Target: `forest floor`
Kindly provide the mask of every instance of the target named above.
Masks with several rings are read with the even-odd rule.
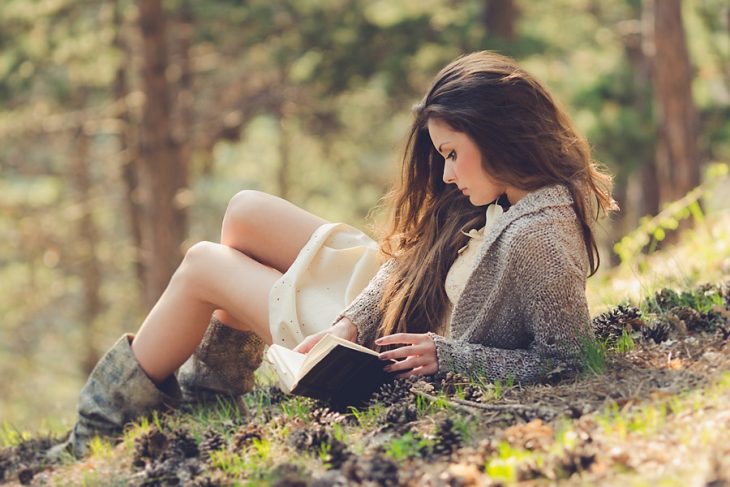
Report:
[[[635,271],[614,275],[591,294],[615,305],[592,320],[601,346],[584,373],[568,378],[556,373],[551,383],[527,386],[496,382],[484,383],[453,375],[441,380],[398,381],[382,389],[360,408],[337,412],[314,400],[282,394],[274,384],[272,371],[265,366],[258,370],[258,386],[244,397],[245,410],[228,403],[163,414],[130,425],[119,439],[94,441],[91,454],[81,461],[68,457],[52,463],[45,460],[44,451],[62,439],[59,435],[30,435],[5,424],[0,427],[0,483],[6,485],[236,485],[317,486],[341,485],[430,486],[513,485],[633,485],[730,486],[730,240],[730,211],[706,227],[713,233],[691,232],[685,243],[642,265],[648,274],[637,275]],[[622,283],[638,283],[641,299],[619,303],[618,295],[627,295]],[[701,285],[698,275],[714,283]],[[664,279],[679,269],[678,278]]]
[[[116,444],[100,441],[93,444],[91,457],[78,461],[68,458],[52,465],[43,460],[43,451],[60,438],[46,437],[28,438],[5,428],[0,456],[0,480],[13,484],[42,485],[270,485],[288,486],[363,485],[490,485],[518,483],[533,485],[554,483],[604,485],[730,485],[730,287],[730,282],[681,291],[663,289],[637,307],[622,304],[593,319],[595,328],[606,347],[605,362],[595,361],[592,372],[542,385],[482,384],[454,375],[441,380],[398,381],[375,395],[367,406],[342,412],[331,411],[315,400],[282,395],[274,385],[260,385],[245,397],[245,412],[225,403],[188,412],[166,413],[130,426]]]

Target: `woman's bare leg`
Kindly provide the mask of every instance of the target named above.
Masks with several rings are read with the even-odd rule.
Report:
[[[222,240],[230,245],[201,242],[191,248],[161,297],[148,315],[133,342],[132,348],[141,366],[154,381],[159,382],[168,377],[193,353],[205,332],[211,313],[217,309],[216,315],[221,321],[235,328],[255,331],[266,343],[272,343],[268,323],[268,295],[273,284],[290,266],[313,232],[326,221],[280,198],[255,191],[244,191],[233,197],[224,219]]]
[[[317,228],[329,221],[302,209],[288,201],[273,195],[253,190],[245,190],[236,194],[230,201],[223,220],[220,243],[244,253],[257,261],[282,273],[287,271],[303,247]],[[238,329],[246,329],[250,327],[222,309],[217,309],[214,314],[220,321]]]

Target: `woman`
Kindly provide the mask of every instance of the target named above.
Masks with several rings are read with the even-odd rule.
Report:
[[[94,433],[112,434],[136,416],[164,406],[176,406],[182,397],[192,401],[218,394],[239,396],[251,388],[253,371],[260,364],[263,344],[277,341],[305,353],[328,332],[362,344],[384,347],[380,358],[400,360],[387,368],[403,376],[452,372],[525,382],[539,381],[559,363],[574,369],[580,365],[582,343],[592,338],[584,281],[600,264],[591,221],[613,208],[610,178],[598,171],[583,140],[543,86],[510,59],[487,51],[462,56],[443,69],[416,110],[404,158],[401,182],[386,198],[393,213],[390,225],[379,246],[352,227],[326,221],[274,196],[248,191],[234,196],[224,218],[221,244],[203,242],[193,246],[136,335],[124,335],[100,361],[81,393],[78,421],[65,447],[81,456]]]

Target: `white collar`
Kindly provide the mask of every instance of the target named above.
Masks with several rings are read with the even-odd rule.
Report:
[[[486,213],[486,224],[480,229],[473,229],[468,232],[462,230],[462,234],[466,235],[473,239],[479,240],[483,240],[487,229],[493,225],[496,221],[504,212],[503,208],[495,202],[493,202],[487,206]]]

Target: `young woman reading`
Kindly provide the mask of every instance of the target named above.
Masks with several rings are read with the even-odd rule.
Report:
[[[182,401],[198,401],[219,394],[238,397],[252,388],[253,372],[261,362],[264,344],[276,342],[305,353],[328,332],[379,350],[383,359],[399,359],[387,367],[402,376],[453,372],[528,383],[539,381],[559,363],[576,370],[580,365],[582,344],[593,337],[585,294],[585,280],[600,265],[592,221],[614,208],[610,178],[592,162],[588,146],[541,83],[506,57],[484,51],[462,56],[443,68],[418,106],[403,159],[402,178],[386,198],[392,213],[390,225],[378,244],[350,225],[329,222],[277,197],[248,190],[234,196],[224,216],[221,243],[200,242],[192,247],[136,335],[123,335],[99,362],[80,394],[78,421],[63,448],[82,456],[94,434],[115,434],[127,422],[154,409],[177,406]]]

